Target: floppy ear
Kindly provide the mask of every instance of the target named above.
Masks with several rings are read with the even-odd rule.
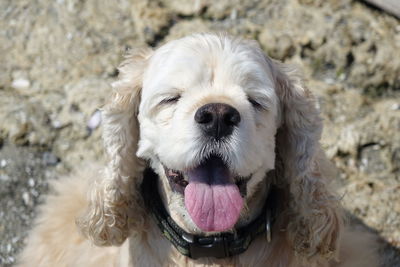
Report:
[[[136,157],[139,132],[137,117],[142,81],[142,77],[151,53],[151,49],[142,49],[133,51],[127,55],[125,60],[119,67],[119,80],[112,84],[113,90],[111,98],[102,111],[103,125],[103,140],[108,159],[108,164],[100,176],[90,185],[89,200],[89,206],[86,212],[77,220],[77,224],[83,234],[97,245],[121,245],[129,235],[129,231],[139,229],[143,222],[143,214],[139,189],[145,164],[142,160]]]
[[[300,76],[291,68],[281,63],[269,61],[270,65],[274,71],[276,90],[281,103],[281,126],[276,136],[277,150],[283,161],[285,181],[288,181],[290,193],[289,212],[287,231],[287,238],[299,256],[306,260],[317,260],[321,257],[328,258],[336,256],[340,239],[341,229],[343,224],[340,206],[336,197],[328,191],[327,177],[322,177],[318,164],[318,156],[321,152],[319,142],[322,129],[322,120],[316,106],[316,101],[310,91],[303,86]]]

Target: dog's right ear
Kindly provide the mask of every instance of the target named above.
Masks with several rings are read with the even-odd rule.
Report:
[[[109,245],[121,245],[128,236],[131,230],[139,229],[143,222],[143,214],[140,193],[140,186],[145,163],[140,159],[136,157],[139,135],[139,129],[137,117],[143,75],[152,52],[151,48],[133,50],[126,56],[125,60],[119,67],[119,79],[112,84],[113,92],[110,100],[102,110],[103,128],[103,140],[108,159],[108,164],[101,176],[90,186],[89,199],[89,206],[86,212],[77,220],[77,224],[83,234],[95,244],[100,246]]]

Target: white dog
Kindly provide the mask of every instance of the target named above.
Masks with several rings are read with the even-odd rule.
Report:
[[[329,191],[327,184],[332,172],[319,147],[322,124],[313,96],[293,70],[265,56],[256,43],[223,35],[195,34],[166,44],[154,51],[147,49],[133,51],[120,66],[120,79],[113,84],[113,96],[103,111],[103,139],[109,162],[99,176],[100,166],[93,166],[78,174],[54,184],[55,194],[48,198],[29,237],[28,244],[20,259],[23,266],[327,266],[377,266],[376,243],[364,233],[352,232],[345,226],[342,211],[337,198]]]

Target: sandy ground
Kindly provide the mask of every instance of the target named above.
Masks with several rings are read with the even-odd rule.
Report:
[[[235,35],[258,40],[265,51],[274,58],[297,65],[304,73],[310,88],[318,97],[325,121],[322,143],[329,157],[339,169],[337,182],[344,206],[357,221],[381,237],[383,249],[384,266],[400,266],[400,55],[400,20],[357,1],[343,0],[314,1],[310,0],[215,0],[89,1],[1,0],[0,6],[0,231],[0,266],[9,266],[13,264],[34,218],[37,206],[48,189],[48,182],[86,162],[102,159],[102,149],[100,137],[101,125],[96,128],[97,110],[110,93],[109,85],[117,75],[116,68],[125,50],[139,46],[158,46],[169,40],[200,31],[225,31]]]

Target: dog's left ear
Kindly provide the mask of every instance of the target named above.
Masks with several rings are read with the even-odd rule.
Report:
[[[281,126],[277,133],[276,139],[277,145],[277,151],[282,159],[284,166],[284,176],[289,185],[290,195],[288,224],[287,229],[287,238],[297,253],[305,260],[316,260],[320,257],[331,258],[337,255],[343,221],[340,206],[336,197],[329,192],[326,177],[322,177],[318,164],[318,156],[321,152],[319,142],[322,130],[322,120],[316,105],[316,100],[308,89],[304,87],[301,78],[294,69],[281,63],[267,59],[274,77],[276,90],[281,103]]]
[[[103,140],[108,162],[104,171],[90,186],[90,191],[88,196],[89,206],[86,212],[77,220],[77,224],[82,233],[96,245],[121,245],[132,231],[140,229],[144,218],[139,188],[142,179],[142,175],[145,165],[143,161],[136,156],[139,136],[139,130],[137,116],[143,75],[152,52],[150,48],[131,51],[118,69],[119,73],[118,81],[112,84],[113,90],[111,98],[102,110],[103,128]]]

